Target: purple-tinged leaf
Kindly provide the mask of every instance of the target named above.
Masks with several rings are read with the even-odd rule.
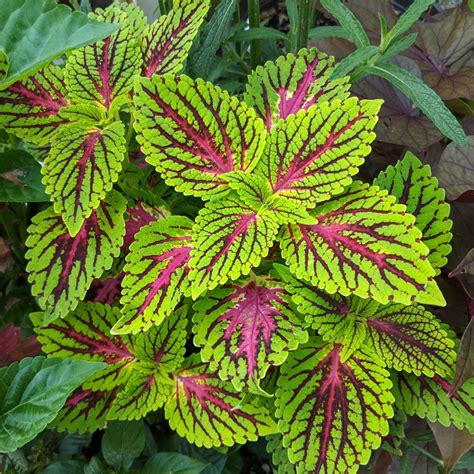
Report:
[[[428,249],[421,241],[421,232],[414,226],[415,218],[405,212],[405,206],[395,203],[395,198],[387,195],[387,192],[360,182],[356,182],[343,193],[329,202],[319,206],[313,214],[315,225],[287,225],[281,239],[281,251],[293,274],[297,277],[308,281],[329,293],[354,294],[362,298],[370,297],[383,304],[390,301],[409,304],[427,284],[434,271],[427,259]],[[441,304],[445,301],[436,286],[429,301],[433,304]]]
[[[79,301],[83,301],[87,291],[95,278],[99,277],[112,266],[114,257],[119,255],[125,232],[124,216],[125,200],[114,190],[109,196],[85,222],[75,237],[70,236],[60,216],[54,213],[51,207],[33,217],[31,225],[28,230],[29,235],[25,243],[28,248],[26,256],[29,262],[27,267],[33,295],[38,297],[38,302],[41,308],[47,310],[50,319],[61,316],[65,316],[76,307]]]
[[[276,394],[276,415],[279,420],[278,429],[283,435],[283,445],[288,448],[289,461],[295,464],[298,472],[355,473],[360,464],[366,464],[370,458],[371,450],[378,448],[384,435],[388,434],[388,419],[393,416],[391,386],[388,372],[383,367],[383,363],[373,354],[365,349],[356,351],[345,363],[341,361],[340,346],[322,343],[318,339],[314,339],[297,351],[291,353],[287,362],[282,367]]]
[[[173,9],[166,15],[161,16],[147,28],[143,38],[141,47],[143,59],[142,76],[149,77],[156,74],[178,73],[182,69],[182,65],[186,58],[195,36],[201,24],[209,9],[209,0],[185,0],[176,3]]]
[[[248,279],[213,290],[194,305],[195,313],[193,318],[194,344],[201,347],[201,359],[208,363],[211,370],[217,371],[223,380],[230,380],[238,391],[248,387],[250,382],[258,384],[264,378],[269,367],[273,365],[280,365],[285,361],[289,351],[295,350],[299,343],[307,342],[307,334],[299,317],[293,311],[290,304],[290,296],[279,280],[267,276]]]
[[[258,266],[262,258],[266,257],[270,248],[274,242],[279,228],[279,222],[277,216],[271,211],[262,206],[245,204],[237,195],[233,194],[220,201],[211,201],[200,211],[193,228],[193,247],[191,254],[189,277],[192,283],[191,289],[193,298],[197,297],[208,289],[213,289],[219,284],[224,284],[230,279],[234,280],[243,275],[249,274],[252,268]]]
[[[6,89],[0,92],[0,125],[10,132],[27,141],[40,145],[48,144],[57,127],[68,121],[58,115],[60,110],[68,105],[68,101],[65,97],[66,92],[63,80],[63,69],[53,66],[47,66],[29,78],[15,83]]]
[[[146,330],[155,324],[160,324],[175,308],[183,296],[188,294],[190,286],[188,278],[190,254],[192,246],[191,230],[193,223],[187,217],[171,216],[166,219],[153,222],[145,226],[136,234],[135,242],[131,245],[124,270],[125,275],[122,282],[122,317],[113,328],[113,333],[135,333]]]
[[[315,49],[307,50],[302,48],[296,55],[290,54],[280,57],[274,62],[268,62],[263,66],[258,66],[249,77],[244,97],[245,102],[256,109],[258,114],[265,122],[269,131],[280,119],[285,119],[290,115],[295,114],[300,110],[305,110],[313,105],[336,99],[345,100],[349,95],[348,90],[350,86],[347,77],[331,81],[329,78],[334,69],[335,58],[326,55]]]
[[[381,105],[380,101],[359,101],[356,97],[342,101],[338,99],[322,103],[279,122],[271,131],[264,153],[265,159],[260,161],[256,170],[268,179],[275,194],[296,201],[301,207],[310,208],[340,192],[349,184],[371,150],[370,144],[376,137],[372,131],[377,121],[377,114]]]
[[[208,448],[234,445],[236,443],[243,444],[247,441],[255,441],[260,436],[272,434],[276,431],[276,426],[267,409],[257,404],[254,398],[250,400],[243,400],[243,396],[235,390],[230,382],[225,382],[219,379],[218,375],[210,371],[207,364],[200,362],[199,355],[194,355],[186,361],[183,368],[175,373],[173,391],[171,396],[165,404],[165,416],[173,430],[190,442]]]
[[[234,171],[251,172],[261,155],[265,142],[266,132],[262,120],[256,117],[255,111],[221,89],[199,79],[194,80],[186,76],[162,76],[154,75],[151,79],[143,78],[136,82],[134,100],[136,108],[136,123],[137,138],[149,164],[155,166],[167,183],[187,195],[193,195],[208,199],[223,192],[227,182],[226,175]]]

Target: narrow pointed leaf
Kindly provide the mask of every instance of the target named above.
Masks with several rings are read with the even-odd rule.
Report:
[[[451,250],[450,242],[452,237],[450,230],[453,224],[449,216],[451,207],[445,201],[445,193],[443,189],[438,187],[437,179],[433,177],[429,166],[423,166],[420,160],[413,153],[407,152],[403,159],[394,166],[390,166],[379,174],[373,183],[386,191],[391,195],[395,196],[398,202],[407,206],[407,211],[415,216],[416,220],[415,224],[423,234],[423,241],[430,251],[428,259],[438,275],[441,269],[447,262],[447,257]]]
[[[329,78],[334,69],[335,59],[315,49],[307,50],[302,48],[296,55],[290,54],[280,57],[274,62],[268,62],[263,66],[258,66],[249,77],[244,96],[245,102],[256,110],[258,114],[264,121],[269,131],[280,119],[285,119],[290,115],[295,114],[300,110],[305,110],[315,104],[336,99],[345,100],[349,95],[349,87],[348,78],[343,78],[336,80],[330,80]]]
[[[435,273],[427,259],[428,249],[421,241],[421,233],[414,225],[414,217],[406,213],[403,205],[396,204],[394,197],[387,196],[386,192],[356,181],[344,194],[318,207],[314,216],[318,222],[314,225],[287,225],[281,240],[282,254],[294,274],[299,278],[305,279],[329,293],[339,292],[345,295],[354,294],[362,298],[370,297],[384,304],[390,301],[409,304],[420,291],[425,289],[429,278]],[[439,296],[435,293],[432,299],[433,304],[439,303]]]
[[[130,374],[135,365],[136,358],[131,349],[132,345],[130,339],[110,334],[110,329],[120,316],[120,309],[104,304],[86,302],[81,302],[76,309],[65,318],[56,320],[43,327],[43,313],[35,313],[30,316],[34,325],[34,329],[42,346],[42,351],[52,357],[98,361],[105,362],[109,366],[96,374],[84,384],[84,388],[90,388],[99,390],[109,390],[123,383]]]
[[[417,376],[410,374],[398,373],[394,383],[394,393],[397,406],[409,415],[415,414],[421,418],[426,418],[432,422],[438,422],[445,427],[453,425],[459,429],[466,429],[474,435],[474,378],[467,379],[453,394],[451,383],[443,377],[437,376],[430,378],[423,376]]]
[[[26,241],[27,250],[26,257],[29,261],[27,267],[33,295],[38,297],[39,306],[51,312],[51,318],[65,316],[77,306],[78,302],[83,300],[93,280],[101,276],[103,272],[112,266],[113,259],[119,255],[125,231],[124,217],[125,200],[114,191],[84,223],[76,237],[71,237],[60,217],[49,208],[34,217],[28,231],[29,235]]]
[[[195,332],[194,344],[201,347],[201,356],[204,361],[209,361],[210,370],[217,371],[223,380],[230,380],[238,391],[247,386],[251,380],[257,383],[265,376],[270,365],[280,365],[285,361],[289,351],[295,350],[299,343],[306,342],[307,334],[302,327],[302,323],[289,304],[290,297],[279,280],[268,277],[258,277],[256,281],[252,279],[246,279],[236,284],[230,284],[212,291],[194,305],[195,310],[193,331]]]
[[[98,19],[106,23],[120,23],[122,28],[103,40],[76,50],[69,56],[65,69],[65,78],[69,96],[79,102],[99,104],[108,109],[117,98],[127,98],[129,92],[133,86],[133,78],[139,71],[141,63],[140,50],[133,20],[129,18],[126,10],[117,7],[113,7],[103,11],[103,15],[97,15]]]
[[[289,356],[287,363],[283,365],[281,375],[278,381],[279,388],[276,393],[276,415],[279,420],[278,427],[283,436],[283,445],[288,448],[289,461],[297,465],[297,472],[337,472],[352,473],[357,472],[359,464],[365,464],[369,461],[371,450],[379,447],[383,436],[388,433],[388,419],[393,416],[391,386],[388,372],[383,368],[383,364],[371,353],[364,349],[354,353],[352,357],[343,363],[340,358],[339,345],[323,344],[315,339]]]
[[[46,186],[46,192],[51,195],[55,211],[61,214],[70,234],[74,236],[78,233],[84,222],[100,204],[119,177],[125,152],[125,129],[122,122],[116,122],[104,128],[100,128],[77,124],[61,127],[56,136],[50,153],[46,159],[42,171],[44,176],[43,182]]]
[[[122,284],[122,316],[113,329],[114,333],[136,333],[147,329],[153,325],[159,325],[175,308],[183,296],[188,294],[190,286],[188,278],[190,253],[192,247],[191,236],[192,222],[187,217],[171,216],[164,220],[153,222],[143,227],[135,236],[135,242],[131,245],[124,271],[125,275]]]
[[[354,97],[343,101],[337,99],[320,104],[278,123],[271,131],[264,154],[267,159],[260,161],[257,170],[270,181],[273,192],[279,195],[296,201],[304,208],[314,207],[317,202],[323,201],[340,192],[349,184],[371,150],[369,145],[375,138],[373,131],[377,121],[377,114],[381,105],[381,101],[360,101]]]
[[[198,357],[192,357],[187,361],[182,369],[175,374],[173,393],[166,403],[165,408],[165,416],[173,430],[190,442],[207,448],[225,446],[231,446],[237,443],[243,444],[247,441],[255,441],[260,436],[273,433],[276,429],[275,424],[266,408],[259,406],[253,401],[242,401],[242,395],[235,390],[230,382],[224,382],[214,373],[210,372],[207,364],[200,362]]]
[[[223,90],[199,79],[194,80],[186,76],[161,76],[155,75],[150,79],[144,78],[136,82],[134,102],[137,109],[135,126],[140,144],[148,162],[157,169],[168,184],[187,195],[193,195],[208,199],[221,192],[227,183],[226,176],[230,172],[239,170],[249,172],[254,168],[262,152],[266,134],[263,122],[256,115],[254,111]]]
[[[185,0],[175,4],[174,8],[166,15],[160,16],[157,20],[147,27],[141,48],[143,57],[142,76],[149,77],[154,74],[176,73],[180,71],[197,32],[209,9],[209,0]]]
[[[193,228],[193,248],[191,252],[190,269],[189,277],[192,283],[192,294],[194,299],[207,289],[213,289],[219,284],[224,284],[230,279],[236,279],[243,275],[247,275],[253,267],[258,266],[262,258],[266,256],[275,239],[279,226],[278,220],[271,211],[242,203],[238,196],[233,195],[221,201],[211,201],[200,211]]]
[[[50,144],[51,138],[58,126],[68,122],[58,115],[59,111],[68,105],[63,77],[63,70],[55,66],[47,66],[29,78],[15,83],[0,92],[0,126],[4,128],[11,133],[27,141],[40,145]]]

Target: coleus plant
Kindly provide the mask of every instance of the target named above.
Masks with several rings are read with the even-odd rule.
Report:
[[[50,66],[0,93],[0,121],[8,131],[48,151],[41,171],[53,205],[34,217],[27,242],[29,278],[41,312],[30,315],[43,350],[48,356],[103,361],[108,367],[92,375],[69,399],[53,424],[58,430],[93,431],[113,419],[137,419],[162,408],[171,428],[198,446],[222,447],[269,435],[268,446],[280,472],[356,472],[388,435],[394,410],[473,431],[473,379],[453,385],[456,341],[450,331],[424,306],[446,304],[435,280],[450,251],[449,207],[429,168],[411,154],[367,184],[354,178],[370,152],[381,101],[351,98],[348,78],[330,79],[335,60],[315,50],[302,50],[255,69],[241,98],[202,80],[178,74],[208,4],[190,0],[177,2],[174,10],[148,27],[140,9],[124,3],[94,14],[100,21],[121,23],[121,28],[105,40],[72,52],[64,67]],[[89,294],[93,282],[121,281],[121,298],[110,306]],[[196,212],[184,206],[180,215],[160,197],[172,196],[171,205],[178,193],[203,200]],[[161,181],[137,167],[135,138],[145,159],[161,176]]]

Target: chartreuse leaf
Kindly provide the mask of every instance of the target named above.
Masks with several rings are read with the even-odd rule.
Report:
[[[374,184],[387,191],[391,195],[395,196],[398,202],[407,206],[407,211],[415,216],[416,220],[415,224],[423,234],[422,242],[430,249],[428,259],[438,275],[441,269],[447,262],[447,257],[451,250],[450,242],[452,238],[451,232],[452,222],[449,216],[451,207],[445,201],[445,191],[439,187],[437,179],[433,177],[429,165],[423,166],[420,160],[411,152],[407,152],[402,160],[394,166],[390,166],[380,173],[374,181]]]
[[[267,436],[267,452],[271,454],[271,458],[275,474],[296,474],[296,468],[293,463],[289,462],[287,449],[283,446],[282,441],[282,436],[279,434]]]
[[[100,390],[96,391],[89,389],[85,389],[81,387],[75,391],[68,399],[62,409],[54,420],[52,425],[56,430],[61,432],[80,433],[93,432],[104,427],[106,423],[109,410],[117,393],[118,387],[109,391],[105,390]]]
[[[29,78],[15,83],[5,90],[0,90],[0,126],[4,128],[9,132],[27,141],[40,145],[50,144],[51,138],[57,127],[68,121],[58,115],[59,111],[68,104],[63,78],[63,69],[55,66],[47,66]]]
[[[385,63],[372,66],[366,68],[365,73],[379,76],[389,81],[415,104],[433,123],[446,137],[452,140],[459,145],[467,146],[467,139],[462,127],[456,118],[446,106],[437,94],[421,80],[404,69],[392,64]]]
[[[193,247],[189,264],[192,296],[196,298],[207,289],[213,289],[219,284],[224,284],[230,279],[236,279],[243,275],[249,274],[252,268],[258,266],[262,258],[266,257],[270,248],[275,240],[279,227],[279,220],[272,211],[260,206],[245,204],[235,193],[219,201],[211,201],[200,212],[195,221],[193,229]]]
[[[388,432],[388,419],[393,416],[391,386],[388,372],[383,368],[383,364],[372,352],[361,348],[343,363],[340,357],[340,346],[322,343],[319,339],[312,339],[308,344],[290,354],[287,363],[282,366],[276,394],[276,415],[279,420],[278,429],[283,435],[283,445],[288,448],[288,456],[299,472],[356,473],[360,464],[365,464],[369,461],[371,450],[378,448],[382,439]]]
[[[133,86],[133,77],[139,72],[141,64],[141,57],[138,36],[136,32],[136,18],[128,16],[128,10],[114,6],[95,15],[98,20],[107,23],[120,23],[122,28],[103,40],[76,50],[69,57],[65,69],[65,79],[69,96],[77,102],[97,104],[109,109],[114,101],[119,98],[127,99],[129,93]]]
[[[175,373],[173,391],[165,406],[165,416],[173,430],[190,442],[207,448],[225,446],[231,446],[236,443],[243,444],[247,441],[255,441],[260,436],[274,433],[276,429],[275,424],[266,408],[258,405],[255,399],[242,400],[243,396],[235,390],[230,382],[225,382],[219,379],[218,375],[210,371],[208,365],[201,362],[198,354],[187,359],[182,369]]]
[[[139,360],[130,377],[117,395],[109,413],[109,419],[141,419],[148,413],[162,407],[171,393],[173,387],[172,372],[178,369],[184,360],[187,322],[186,307],[171,314],[160,326],[154,326],[147,331],[139,334],[133,338],[134,352]]]
[[[33,217],[32,223],[28,229],[29,235],[25,243],[28,248],[26,255],[28,262],[27,268],[28,279],[32,286],[32,294],[38,297],[38,304],[49,313],[48,319],[65,316],[77,306],[78,302],[83,300],[93,280],[112,267],[113,259],[119,255],[125,232],[124,214],[126,202],[122,196],[113,190],[109,196],[85,222],[75,237],[70,236],[60,216],[54,213],[51,207]]]
[[[292,298],[300,313],[305,315],[306,322],[322,336],[324,340],[342,344],[341,355],[343,360],[362,345],[369,347],[390,368],[431,376],[435,374],[444,375],[449,374],[455,362],[456,356],[453,350],[454,343],[434,316],[419,305],[408,306],[396,304],[381,305],[372,299],[361,299],[355,296],[345,297],[339,294],[330,295],[306,282],[295,278],[287,268],[281,265],[275,264],[276,269],[286,284],[286,289],[292,294]]]
[[[131,349],[132,345],[130,338],[111,335],[110,329],[120,316],[120,309],[105,304],[86,302],[80,302],[75,310],[63,319],[58,319],[43,327],[43,313],[35,313],[30,315],[38,341],[42,344],[42,351],[52,357],[98,361],[105,362],[107,366],[85,382],[83,389],[110,390],[124,382],[136,368],[136,357]]]
[[[474,435],[474,378],[467,379],[457,390],[453,391],[453,386],[447,379],[436,375],[432,379],[424,376],[418,377],[412,374],[398,373],[394,382],[395,404],[409,415],[415,414],[421,418],[426,418],[432,422],[438,422],[445,427],[453,425],[459,429],[466,429]]]
[[[0,83],[1,83],[7,74],[9,66],[9,60],[7,55],[4,51],[0,49]]]
[[[195,313],[193,317],[194,344],[201,347],[201,359],[209,364],[210,369],[218,372],[222,380],[230,380],[238,391],[248,387],[251,382],[258,384],[264,378],[269,367],[273,365],[280,365],[285,361],[289,351],[295,350],[299,343],[307,342],[307,334],[299,317],[293,311],[290,304],[290,296],[279,280],[269,277],[245,278],[235,284],[229,284],[212,291],[194,305]]]
[[[178,73],[181,69],[197,32],[209,9],[209,0],[185,0],[176,3],[173,9],[166,15],[160,16],[157,20],[147,27],[141,48],[143,60],[142,75],[146,77],[156,74]]]
[[[154,75],[151,79],[142,78],[136,82],[134,101],[136,108],[136,123],[137,139],[141,145],[147,161],[157,169],[168,184],[187,195],[193,195],[208,199],[222,192],[227,183],[226,176],[233,171],[251,172],[260,157],[265,141],[266,133],[263,121],[257,117],[253,110],[225,91],[199,79],[194,80],[186,76]]]
[[[375,138],[373,131],[377,121],[377,114],[382,102],[377,100],[359,101],[356,97],[342,101],[337,99],[317,105],[279,122],[271,131],[264,153],[266,159],[259,162],[256,170],[268,179],[275,194],[293,200],[305,208],[314,207],[317,202],[323,201],[340,192],[348,185],[371,150],[369,145]]]
[[[57,133],[50,153],[46,159],[42,171],[44,176],[43,181],[46,187],[46,192],[51,195],[55,212],[60,213],[71,236],[75,236],[80,230],[84,222],[100,204],[119,177],[126,150],[125,143],[125,128],[122,122],[117,121],[105,127],[98,127],[79,123],[61,127]]]
[[[31,440],[51,422],[63,405],[69,394],[87,378],[103,367],[102,363],[73,360],[47,359],[41,357],[32,358],[26,358],[7,367],[0,369],[0,452],[5,453],[14,451]]]
[[[281,119],[285,119],[292,114],[296,114],[299,110],[306,109],[315,104],[333,100],[337,98],[343,100],[349,96],[349,87],[348,78],[343,78],[336,80],[330,80],[329,78],[334,69],[335,59],[315,49],[308,50],[302,49],[295,55],[280,56],[275,62],[268,62],[263,66],[259,66],[250,74],[243,98],[246,103],[254,108],[258,114],[265,122],[269,130]]]
[[[344,295],[354,294],[362,298],[370,297],[383,304],[390,301],[408,304],[425,288],[434,271],[427,259],[428,249],[421,241],[421,232],[414,226],[415,218],[405,212],[405,206],[395,203],[395,199],[377,187],[355,182],[346,191],[329,202],[320,205],[313,214],[317,222],[312,225],[287,225],[281,239],[281,251],[291,270],[297,277],[305,279],[329,293],[339,292]],[[436,286],[430,300],[432,304],[444,304],[444,299]]]
[[[73,12],[64,5],[59,5],[53,0],[3,0],[0,15],[0,48],[7,56],[9,60],[9,66],[6,76],[0,79],[0,89],[4,88],[15,82],[37,71],[46,63],[67,51],[99,40],[109,35],[119,28],[119,25],[107,25],[101,24],[80,12]]]
[[[171,216],[165,219],[153,222],[141,228],[130,248],[123,271],[124,275],[122,282],[122,316],[112,330],[115,334],[124,333],[135,333],[146,330],[155,324],[159,325],[176,307],[183,295],[187,295],[190,288],[188,277],[188,262],[190,257],[193,221],[185,217]]]

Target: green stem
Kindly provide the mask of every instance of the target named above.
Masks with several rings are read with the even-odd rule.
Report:
[[[236,8],[234,14],[234,24],[236,24],[240,23],[241,19],[240,14],[240,5],[241,4],[237,3]],[[240,41],[236,41],[235,43],[235,47],[236,53],[240,56],[242,53],[242,46]]]
[[[440,465],[443,465],[443,461],[439,459],[428,451],[418,445],[414,443],[413,443],[407,439],[403,439],[402,442],[408,446],[418,451],[435,462]]]
[[[300,0],[299,15],[297,30],[296,50],[304,48],[307,46],[309,26],[310,16],[310,8],[313,4],[312,0]]]
[[[162,15],[166,14],[165,1],[163,0],[158,0],[159,9],[160,11],[160,15]]]
[[[260,4],[259,0],[248,0],[248,10],[250,27],[258,28],[260,25]],[[251,41],[250,47],[251,63],[253,70],[260,64],[261,49],[260,40],[256,39]]]
[[[132,136],[134,127],[133,129],[133,127],[135,119],[133,114],[130,116],[130,120],[128,128],[126,135],[126,144],[127,152]]]
[[[78,0],[69,0],[69,2],[71,6],[74,10],[80,10],[80,8],[81,8],[79,3]]]
[[[246,75],[250,74],[251,70],[248,66],[246,62],[237,53],[231,46],[227,45],[224,44],[224,49],[232,56],[234,60],[240,64],[243,68],[245,72]]]

